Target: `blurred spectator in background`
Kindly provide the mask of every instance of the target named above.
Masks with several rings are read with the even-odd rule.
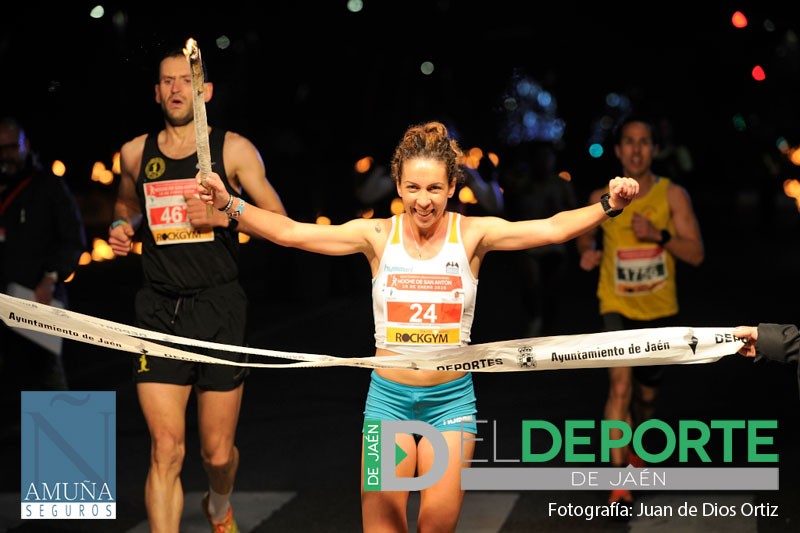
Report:
[[[679,180],[690,175],[694,168],[693,158],[689,149],[686,145],[680,143],[675,134],[675,129],[672,122],[669,118],[663,117],[656,122],[657,134],[659,141],[659,148],[653,158],[652,168],[656,173]]]
[[[556,151],[553,143],[545,141],[523,143],[508,150],[501,164],[501,184],[504,192],[506,217],[511,220],[545,219],[559,212],[574,209],[577,205],[575,194],[571,183],[557,174],[556,165]],[[558,288],[563,280],[571,251],[565,242],[514,252],[521,271],[519,279],[523,290],[524,306],[528,315],[525,336],[532,337],[557,334],[554,323],[559,309]]]
[[[0,286],[5,294],[47,305],[66,308],[68,303],[65,281],[76,269],[81,255],[86,249],[85,231],[77,203],[65,180],[42,168],[25,131],[15,118],[0,118],[0,263]],[[23,390],[66,390],[68,386],[62,360],[62,338],[0,324],[0,383],[2,387],[4,408],[12,409],[11,418],[4,417],[12,426],[19,423],[19,392]]]
[[[556,167],[558,150],[561,146],[566,124],[558,115],[556,97],[533,77],[520,68],[515,68],[501,97],[499,137],[505,148],[499,165],[500,183],[503,191],[506,218],[512,220],[545,219],[561,211],[574,209],[577,205],[572,183],[559,175]],[[520,274],[523,303],[527,313],[524,337],[558,334],[556,328],[559,300],[556,291],[565,276],[568,255],[573,251],[564,243],[513,252]],[[555,75],[551,72],[544,75],[549,87],[555,84]]]

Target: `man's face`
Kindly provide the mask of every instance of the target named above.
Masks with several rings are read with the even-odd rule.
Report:
[[[619,143],[615,148],[615,152],[620,161],[626,176],[638,178],[648,173],[654,157],[658,151],[654,143],[652,132],[647,124],[640,122],[631,122],[625,126],[621,134]]]
[[[24,169],[27,155],[27,142],[24,133],[13,128],[4,126],[0,126],[0,173],[8,175],[15,175],[19,173]]]
[[[161,106],[165,118],[172,126],[181,126],[190,123],[193,119],[193,102],[191,69],[188,61],[183,57],[167,57],[161,62],[159,83],[155,88],[156,100]]]

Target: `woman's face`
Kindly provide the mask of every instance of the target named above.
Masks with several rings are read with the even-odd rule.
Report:
[[[403,202],[404,210],[418,226],[425,227],[430,225],[444,215],[448,201],[455,193],[455,181],[451,181],[447,173],[447,168],[444,162],[428,158],[416,158],[403,162],[400,180],[397,186],[398,193]]]

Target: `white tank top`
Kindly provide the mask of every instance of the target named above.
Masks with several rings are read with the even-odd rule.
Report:
[[[449,212],[448,234],[444,244],[437,256],[427,260],[414,259],[405,250],[402,227],[404,215],[393,216],[389,240],[384,251],[376,276],[372,281],[372,292],[376,347],[403,353],[429,353],[438,349],[467,345],[469,341],[476,300],[478,280],[473,276],[465,250],[461,241],[460,224],[460,214]]]

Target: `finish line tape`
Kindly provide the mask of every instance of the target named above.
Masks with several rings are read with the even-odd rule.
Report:
[[[543,337],[501,341],[439,350],[429,355],[407,355],[359,357],[352,358],[296,352],[287,352],[223,344],[175,336],[134,327],[6,295],[0,293],[0,311],[7,326],[36,331],[120,351],[189,361],[261,368],[314,368],[334,366],[485,372],[500,372],[675,364],[696,364],[714,362],[725,356],[736,353],[745,342],[733,335],[734,327],[674,327],[638,329],[586,334]],[[165,343],[248,354],[254,356],[294,361],[280,363],[234,362],[161,344]]]

